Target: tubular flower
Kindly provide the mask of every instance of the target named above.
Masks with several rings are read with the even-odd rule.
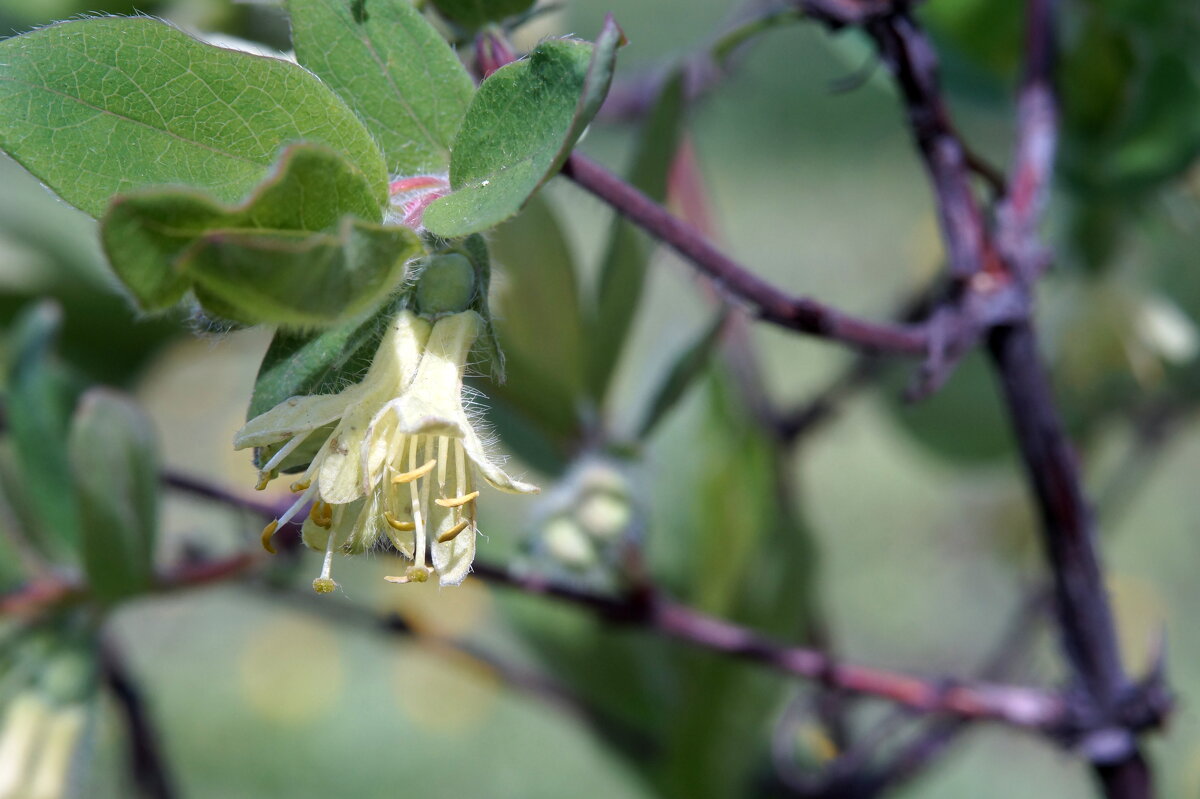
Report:
[[[337,587],[330,575],[334,551],[363,552],[385,535],[412,564],[403,576],[386,578],[394,582],[424,581],[435,571],[443,585],[460,583],[469,571],[474,555],[476,533],[476,472],[497,489],[517,493],[535,493],[538,488],[511,478],[489,458],[462,405],[462,376],[471,347],[484,325],[478,313],[466,311],[441,318],[434,325],[404,310],[391,325],[364,380],[335,395],[293,397],[251,421],[235,436],[235,448],[284,444],[262,468],[260,485],[265,485],[275,468],[316,429],[337,424],[293,489],[301,495],[288,510],[264,529],[263,543],[270,550],[270,538],[279,525],[290,520],[312,501],[301,535],[307,546],[325,553],[324,567],[313,588],[321,594]]]

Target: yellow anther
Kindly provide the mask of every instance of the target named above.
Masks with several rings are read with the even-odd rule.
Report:
[[[416,526],[414,522],[402,521],[389,511],[383,514],[388,525],[397,531],[406,532],[415,530]]]
[[[401,576],[385,576],[384,580],[392,583],[403,584],[413,582],[422,583],[427,581],[431,571],[424,567],[413,566],[408,568],[405,575]]]
[[[264,529],[261,538],[261,542],[265,550],[271,554],[276,554],[276,551],[272,544],[271,539],[273,535],[276,531],[279,523],[273,519]]]
[[[397,475],[392,478],[392,483],[397,484],[408,483],[418,479],[426,475],[435,468],[437,463],[436,459],[431,459],[422,465],[410,471]]]
[[[305,480],[299,480],[294,482],[289,486],[292,493],[299,493],[305,491],[311,486],[311,479],[307,479]]]
[[[260,472],[258,481],[255,487],[257,490],[261,491],[266,489],[271,478],[269,472]]]
[[[438,535],[436,539],[438,543],[445,543],[450,541],[457,537],[460,533],[468,527],[470,523],[468,519],[463,519],[453,527]]]
[[[332,525],[333,515],[332,506],[323,501],[319,500],[314,502],[310,510],[309,517],[314,524],[325,529],[330,529]]]
[[[334,592],[337,587],[337,583],[333,580],[329,578],[316,578],[312,583],[314,591],[319,594],[326,594]]]
[[[481,493],[477,490],[465,495],[449,499],[441,498],[435,500],[436,504],[446,508],[460,507],[476,499]]]

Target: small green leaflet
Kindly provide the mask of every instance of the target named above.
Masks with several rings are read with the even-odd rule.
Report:
[[[29,531],[43,553],[61,556],[74,553],[79,537],[78,509],[67,490],[71,483],[66,447],[69,419],[77,395],[53,360],[62,324],[62,309],[47,299],[29,308],[15,320],[9,336],[10,358],[7,371],[6,416],[23,501],[28,503],[32,525]]]
[[[473,82],[449,44],[407,0],[288,0],[296,58],[342,97],[374,133],[382,145],[389,170],[395,174],[446,173],[450,160],[450,146],[474,93]]]
[[[405,228],[385,228],[368,221],[380,217],[370,185],[339,155],[325,146],[302,144],[289,147],[266,181],[240,206],[223,206],[201,191],[185,188],[147,188],[115,199],[102,220],[101,236],[110,262],[144,311],[170,307],[191,287],[217,304],[209,310],[238,321],[268,321],[289,324],[322,324],[375,303],[403,277],[403,263],[418,252],[419,240]]]
[[[617,49],[625,42],[623,34],[610,15],[594,45],[570,38],[544,41],[525,58],[497,70],[479,88],[453,144],[450,177],[453,193],[433,203],[424,215],[424,225],[430,231],[443,237],[458,237],[488,229],[516,214],[535,191],[559,170],[606,96],[613,72]]]
[[[99,598],[111,601],[148,590],[153,580],[153,558],[158,522],[159,474],[155,439],[148,418],[133,402],[107,389],[93,389],[83,396],[71,428],[69,450],[81,518],[83,560],[91,588]]]
[[[70,203],[98,217],[112,195],[149,185],[182,184],[209,190],[219,201],[238,202],[260,182],[284,145],[301,140],[321,142],[340,152],[373,190],[380,213],[387,201],[387,171],[379,148],[349,108],[312,74],[290,62],[209,46],[168,25],[152,19],[110,17],[60,23],[0,42],[0,147]]]

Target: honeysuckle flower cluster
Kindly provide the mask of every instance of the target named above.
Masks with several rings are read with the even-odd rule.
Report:
[[[530,538],[525,542],[526,558],[518,565],[521,570],[585,584],[600,590],[614,588],[618,580],[623,550],[637,534],[640,521],[633,482],[621,463],[608,457],[591,455],[577,463],[553,492],[541,503]]]
[[[334,552],[354,553],[370,549],[384,536],[412,563],[403,575],[386,578],[393,582],[425,582],[435,572],[442,585],[459,584],[471,569],[476,543],[477,474],[493,487],[511,493],[535,493],[538,488],[510,477],[490,458],[463,405],[463,375],[473,343],[483,331],[484,321],[472,310],[445,315],[431,322],[405,309],[391,323],[364,379],[336,394],[293,397],[248,422],[235,436],[235,449],[282,445],[260,469],[260,486],[265,486],[282,462],[317,430],[336,425],[302,476],[291,485],[299,496],[289,509],[264,529],[263,542],[270,551],[273,532],[309,507],[301,532],[306,546],[326,553],[322,571],[312,586],[320,594],[337,588],[330,574]]]

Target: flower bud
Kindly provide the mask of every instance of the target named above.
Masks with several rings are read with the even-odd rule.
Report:
[[[418,280],[415,293],[417,306],[420,313],[426,316],[435,317],[467,310],[475,296],[476,285],[474,267],[466,257],[457,253],[430,256]]]
[[[598,553],[586,534],[577,523],[568,517],[557,517],[546,524],[543,530],[543,542],[546,554],[559,564],[573,570],[584,571],[598,565]]]

